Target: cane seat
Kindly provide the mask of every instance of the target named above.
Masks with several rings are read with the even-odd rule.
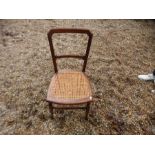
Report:
[[[73,71],[60,71],[54,75],[52,79],[48,90],[47,97],[47,101],[50,101],[55,103],[66,104],[72,104],[90,102],[92,99],[92,94],[90,84],[88,79],[84,73],[83,72]]]

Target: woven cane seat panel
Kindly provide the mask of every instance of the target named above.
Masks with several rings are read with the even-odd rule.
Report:
[[[50,84],[47,96],[47,100],[52,102],[63,103],[82,103],[87,102],[92,100],[92,94],[89,81],[84,73],[75,71],[61,71],[53,76],[53,77]]]

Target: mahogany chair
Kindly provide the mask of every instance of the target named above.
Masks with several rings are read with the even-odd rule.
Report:
[[[83,29],[51,29],[48,33],[48,38],[52,57],[53,61],[54,69],[55,73],[51,80],[48,91],[46,100],[49,104],[49,108],[51,113],[51,118],[53,118],[53,109],[84,109],[86,112],[85,118],[88,119],[88,115],[90,107],[90,103],[92,102],[92,93],[89,81],[85,73],[86,66],[89,53],[93,35],[92,34],[89,30]],[[54,50],[53,41],[52,37],[54,33],[77,33],[84,34],[88,35],[88,41],[85,55],[63,55],[59,56],[55,54]],[[71,58],[82,59],[83,61],[83,66],[82,71],[64,70],[62,70],[58,71],[57,64],[57,59],[61,59],[62,58]],[[59,105],[60,106],[55,106],[55,104]],[[83,106],[78,106],[81,105]]]

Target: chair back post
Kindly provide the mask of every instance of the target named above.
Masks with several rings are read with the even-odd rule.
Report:
[[[82,72],[85,72],[86,67],[89,53],[92,40],[93,35],[90,31],[87,33],[89,37],[87,46],[86,53],[83,66]]]
[[[54,32],[53,31],[49,31],[48,36],[48,37],[50,48],[51,53],[53,61],[54,69],[55,73],[57,73],[58,72],[56,60],[56,56],[55,56],[53,44],[52,40],[52,36]]]
[[[56,60],[56,59],[65,58],[73,58],[82,59],[84,60],[82,72],[86,72],[85,71],[87,63],[87,61],[89,53],[92,40],[93,35],[89,30],[85,29],[52,29],[48,32],[47,36],[48,34],[48,37],[50,48],[53,61],[54,69],[55,73],[59,72],[58,71]],[[66,55],[56,56],[54,50],[52,38],[52,35],[55,33],[76,33],[87,34],[89,38],[88,41],[87,47],[86,50],[86,54],[84,56],[74,55]]]

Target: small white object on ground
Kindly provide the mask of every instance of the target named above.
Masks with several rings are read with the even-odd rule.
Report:
[[[155,90],[150,91],[153,93],[155,93]]]
[[[152,74],[148,74],[146,75],[138,75],[138,77],[141,81],[142,80],[146,81],[155,80],[155,76]]]

